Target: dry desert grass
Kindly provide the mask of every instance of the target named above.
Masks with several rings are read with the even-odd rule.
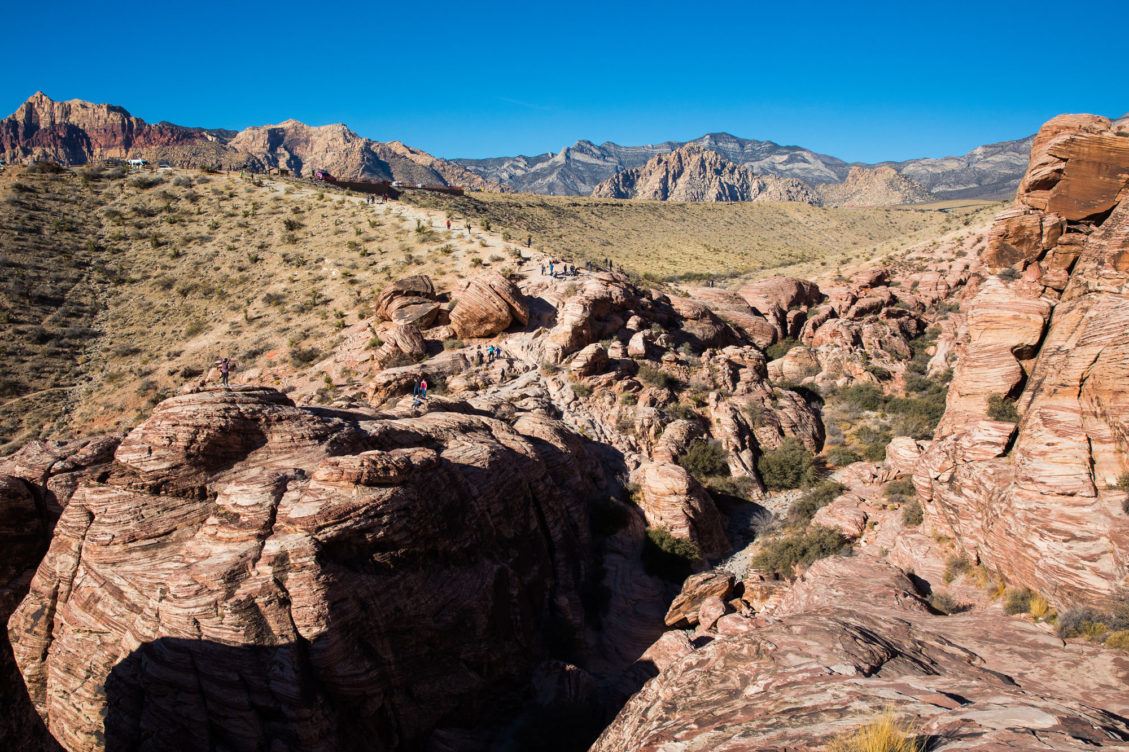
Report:
[[[502,268],[514,262],[515,250],[488,236],[446,231],[438,220],[399,204],[368,206],[362,197],[299,182],[182,170],[132,174],[122,170],[93,167],[63,170],[11,168],[0,175],[0,336],[0,455],[31,438],[116,430],[135,424],[149,407],[200,375],[220,356],[232,356],[243,370],[281,362],[304,368],[334,347],[339,331],[367,315],[367,304],[378,289],[393,278],[422,269],[443,283],[478,265]]]
[[[902,252],[913,246],[964,228],[987,223],[1001,204],[989,202],[952,202],[914,207],[864,208],[824,208],[794,203],[688,203],[477,193],[459,198],[430,194],[412,194],[409,202],[484,224],[520,243],[532,236],[534,248],[548,249],[576,262],[610,260],[634,273],[652,280],[671,281],[777,273],[813,277],[842,266],[857,265]]]

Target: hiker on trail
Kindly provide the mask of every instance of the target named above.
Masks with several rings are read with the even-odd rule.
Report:
[[[545,266],[543,262],[540,266],[540,272],[543,277],[545,273]]]
[[[483,354],[481,346],[479,346],[475,354],[475,362],[477,366],[481,366],[483,363]]]
[[[450,231],[452,224],[450,219],[448,218],[446,221],[446,228],[449,232]]]
[[[549,265],[549,276],[553,277],[555,276],[554,269],[554,261],[550,260]]]
[[[527,238],[527,248],[531,248],[532,242],[532,237],[530,234]]]
[[[487,348],[487,363],[493,363],[495,356],[495,349],[494,345],[490,344]]]
[[[229,374],[231,369],[235,367],[235,365],[228,357],[224,357],[216,361],[215,365],[219,369],[221,377],[221,382],[224,387],[228,387],[229,383]]]
[[[427,399],[428,384],[426,380],[426,377],[422,377],[419,385],[420,393],[420,397],[425,400]]]

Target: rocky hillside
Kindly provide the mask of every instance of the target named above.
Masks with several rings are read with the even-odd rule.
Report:
[[[917,159],[873,165],[853,165],[838,158],[794,146],[782,146],[773,142],[739,138],[726,133],[714,133],[686,142],[666,142],[643,146],[623,146],[608,141],[600,145],[582,140],[558,152],[539,155],[477,159],[459,159],[455,161],[483,177],[522,192],[556,195],[590,195],[598,184],[620,172],[640,167],[655,156],[669,153],[685,146],[700,147],[719,154],[726,161],[751,168],[756,175],[799,179],[812,188],[841,183],[847,179],[853,166],[866,167],[887,166],[926,189],[934,200],[955,199],[1011,199],[1026,167],[1030,149],[1031,138],[979,146],[963,156]]]
[[[854,166],[842,183],[820,185],[819,195],[824,205],[837,206],[883,206],[925,203],[933,200],[932,194],[920,185],[889,167],[865,168]]]
[[[596,186],[592,194],[596,197],[625,199],[632,198],[668,201],[717,202],[748,201],[790,201],[814,204],[819,200],[804,182],[793,179],[757,176],[751,168],[728,162],[715,152],[695,146],[685,146],[666,154],[657,155],[640,167],[621,171]]]
[[[1119,397],[1129,362],[1122,351],[1129,149],[1125,123],[1070,115],[1042,129],[1017,203],[986,228],[933,238],[856,273],[734,279],[730,285],[656,284],[590,263],[567,275],[545,273],[546,261],[568,258],[560,248],[516,248],[486,229],[445,228],[445,212],[417,206],[372,206],[341,192],[321,199],[358,212],[356,228],[402,227],[442,238],[354,296],[355,269],[330,253],[349,213],[320,213],[293,231],[333,240],[304,255],[269,244],[261,253],[307,257],[326,299],[268,320],[333,320],[334,334],[239,368],[226,388],[215,373],[180,373],[176,393],[153,399],[128,426],[68,441],[31,440],[0,461],[1,689],[14,699],[0,727],[4,747],[85,751],[132,748],[358,750],[862,749],[863,735],[880,733],[903,749],[1119,749],[1129,742],[1129,619],[1125,572],[1129,461]],[[256,224],[310,214],[283,183],[217,185],[217,201],[256,201]],[[213,344],[254,326],[258,305],[241,319],[211,318]],[[238,228],[242,210],[200,212]],[[248,266],[239,284],[264,284]]]
[[[183,127],[167,123],[151,125],[116,106],[73,100],[57,103],[39,91],[0,123],[0,159],[12,164],[45,159],[63,165],[79,165],[111,158],[145,158],[152,162],[165,161],[180,167],[208,166],[261,172],[274,167],[286,168],[294,174],[309,176],[315,168],[327,169],[335,176],[347,179],[400,180],[413,185],[457,185],[482,189],[499,187],[458,166],[397,142],[381,143],[358,136],[343,125],[312,127],[294,120],[271,126],[252,127],[240,132]]]

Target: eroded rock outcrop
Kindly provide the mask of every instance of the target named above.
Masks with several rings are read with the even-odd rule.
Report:
[[[1029,623],[1001,620],[997,614],[974,613],[944,617],[934,616],[907,576],[892,568],[860,557],[826,559],[815,564],[791,590],[753,619],[734,614],[721,617],[711,640],[696,642],[663,635],[664,649],[646,655],[662,672],[633,697],[593,747],[594,752],[673,749],[731,751],[757,749],[821,749],[836,736],[871,721],[889,709],[912,722],[923,738],[958,739],[961,750],[1031,749],[1033,742],[1050,749],[1075,750],[1122,746],[1129,741],[1128,699],[1120,683],[1125,661],[1114,651],[1063,650],[1062,643]]]
[[[498,272],[484,272],[464,281],[452,294],[453,307],[450,313],[451,325],[456,335],[463,338],[488,337],[503,331],[516,322],[522,325],[528,323],[528,308],[516,286]]]
[[[1124,335],[1129,321],[1129,203],[1124,200],[1129,180],[1129,148],[1107,119],[1088,116],[1064,116],[1050,121],[1035,140],[1029,170],[1019,190],[1018,209],[1001,214],[984,255],[988,268],[1012,265],[1011,273],[987,280],[969,306],[968,342],[951,387],[946,411],[933,444],[923,453],[914,476],[929,524],[955,537],[965,551],[1013,583],[1036,589],[1058,604],[1114,605],[1129,594],[1129,517],[1123,509],[1125,492],[1115,486],[1129,467],[1124,384],[1129,375],[1129,348]],[[988,419],[988,398],[1011,398],[1018,425],[1003,411]]]
[[[435,412],[417,419],[378,419],[373,415],[300,408],[270,389],[204,390],[167,400],[121,443],[108,475],[80,481],[58,524],[53,542],[9,628],[15,655],[35,705],[53,734],[70,750],[156,747],[254,749],[274,745],[304,749],[401,749],[420,743],[439,725],[472,725],[484,718],[492,698],[520,684],[547,649],[544,636],[558,627],[578,631],[585,617],[579,594],[586,575],[588,465],[553,421],[539,420],[526,428],[466,413]]]

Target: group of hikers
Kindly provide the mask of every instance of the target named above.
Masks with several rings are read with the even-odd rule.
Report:
[[[546,263],[542,263],[540,269],[542,275],[547,274],[553,278],[564,276],[577,276],[577,270],[576,266],[567,262],[563,263],[559,262],[555,259],[551,259]],[[616,267],[610,258],[605,258],[603,268],[596,262],[589,260],[585,260],[585,269],[590,272],[605,270],[611,272],[616,271]],[[622,265],[619,270],[623,272]]]
[[[550,259],[547,264],[541,263],[541,274],[546,275],[546,268],[548,275],[552,277],[576,276],[577,272],[576,266],[568,263],[559,263],[554,259]]]
[[[366,198],[366,204],[384,204],[386,201],[386,197],[382,195],[378,196],[373,194],[369,194]],[[377,200],[379,197],[379,201]]]

